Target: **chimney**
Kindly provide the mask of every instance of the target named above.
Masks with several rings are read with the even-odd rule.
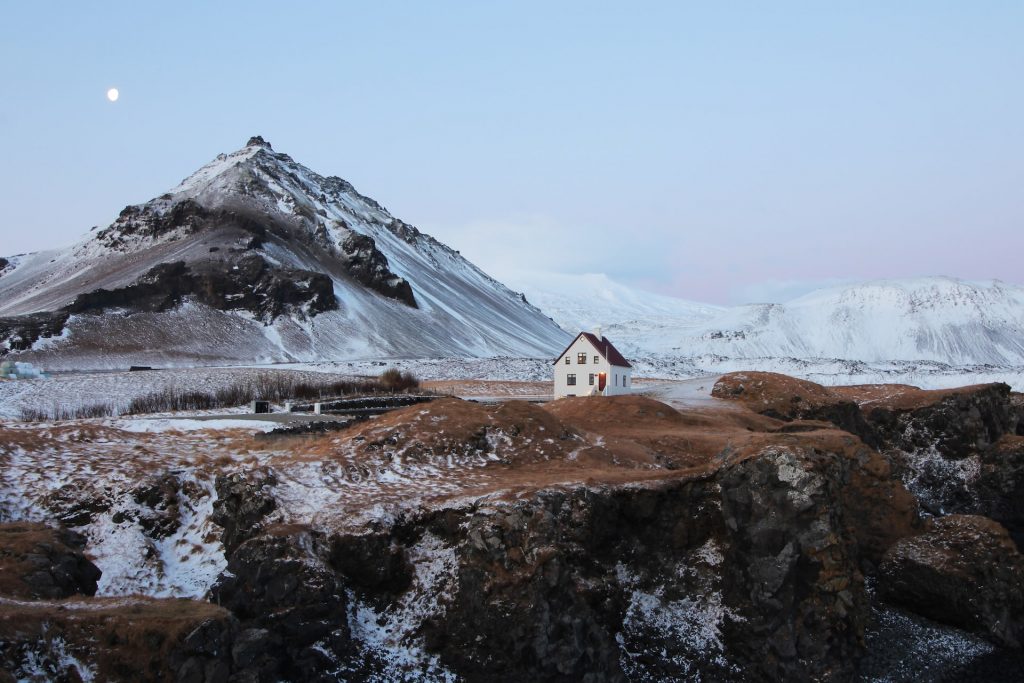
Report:
[[[602,329],[601,326],[596,326],[593,331],[593,333],[597,338],[599,341],[603,341]]]

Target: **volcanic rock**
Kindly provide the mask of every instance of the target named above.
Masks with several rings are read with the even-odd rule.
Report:
[[[866,422],[857,403],[815,383],[775,373],[750,371],[723,375],[715,384],[711,396],[740,402],[754,412],[786,421],[820,420],[829,422],[842,429],[858,436],[869,445],[876,445],[874,431]]]
[[[930,618],[985,635],[998,644],[1011,647],[1020,647],[1024,628],[1024,560],[1004,527],[984,517],[964,515],[951,515],[934,520],[926,533],[898,541],[886,554],[880,567],[879,590],[883,597]]]
[[[261,534],[245,541],[230,554],[227,570],[211,591],[211,599],[229,610],[240,620],[243,630],[233,646],[232,655],[236,667],[254,670],[260,680],[310,680],[338,662],[338,656],[347,650],[349,637],[344,586],[337,575],[324,560],[326,551],[322,537],[306,528],[286,525],[271,525]]]
[[[212,521],[223,528],[222,540],[226,555],[230,556],[244,541],[262,531],[264,519],[276,509],[277,505],[270,490],[278,482],[272,472],[267,470],[255,470],[244,473],[234,473],[227,475],[219,475],[214,482],[218,498],[213,505]]]
[[[101,572],[83,553],[85,538],[79,534],[65,529],[57,529],[38,523],[19,522],[0,524],[0,595],[25,599],[53,599],[79,595],[94,595]]]
[[[390,271],[386,256],[378,249],[374,240],[370,236],[351,233],[341,244],[341,250],[347,263],[348,274],[362,284],[388,297],[396,299],[413,308],[417,307],[414,294],[409,282]]]
[[[227,611],[211,604],[190,600],[131,597],[127,598],[87,598],[75,600],[7,603],[0,605],[0,671],[9,672],[17,680],[81,681],[85,680],[153,682],[224,683],[231,673],[230,644],[236,626],[235,621]]]
[[[1005,434],[1013,434],[1017,427],[1018,417],[1010,401],[1010,387],[1002,382],[950,390],[923,391],[914,387],[897,387],[886,397],[875,397],[866,392],[861,393],[862,399],[871,398],[863,407],[867,420],[885,448],[897,449],[908,452],[932,447],[945,458],[963,458],[990,448]],[[836,388],[835,393],[858,394],[858,387]]]

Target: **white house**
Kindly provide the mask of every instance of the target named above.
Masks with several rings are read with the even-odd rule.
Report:
[[[627,394],[631,392],[631,377],[632,367],[629,363],[607,338],[603,337],[599,328],[593,333],[581,332],[554,362],[554,399],[572,396],[608,395]]]

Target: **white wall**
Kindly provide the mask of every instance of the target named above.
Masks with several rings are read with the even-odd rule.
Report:
[[[579,396],[598,395],[598,373],[603,372],[607,374],[606,388],[602,395],[610,395],[631,393],[631,368],[612,366],[585,337],[579,336],[554,365],[554,399],[572,395]],[[576,380],[575,386],[567,384],[569,374],[575,374]],[[586,363],[580,364],[577,357],[579,353],[586,353]],[[589,385],[589,376],[594,374],[594,385]],[[565,363],[565,357],[569,357],[569,364]],[[595,356],[599,362],[594,363]]]

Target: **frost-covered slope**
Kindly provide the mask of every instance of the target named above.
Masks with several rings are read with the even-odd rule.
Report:
[[[951,365],[988,364],[1007,366],[1024,365],[1024,287],[995,281],[977,283],[942,277],[865,282],[819,290],[784,304],[755,304],[717,309],[679,300],[675,314],[661,296],[643,294],[616,284],[610,289],[597,280],[591,296],[580,296],[579,282],[546,281],[536,288],[524,287],[530,299],[569,331],[594,323],[603,323],[607,335],[623,350],[635,355],[699,356],[708,354],[730,358],[823,358],[870,362],[893,361],[934,361]],[[602,299],[602,289],[614,290],[617,305],[607,305]]]
[[[113,224],[67,249],[13,257],[0,274],[0,330],[6,346],[27,356],[48,356],[50,367],[61,360],[93,366],[139,363],[291,361],[396,356],[548,356],[567,343],[568,336],[534,307],[444,245],[396,218],[341,178],[320,176],[256,137],[244,149],[218,157],[165,194],[143,205],[127,207]]]

